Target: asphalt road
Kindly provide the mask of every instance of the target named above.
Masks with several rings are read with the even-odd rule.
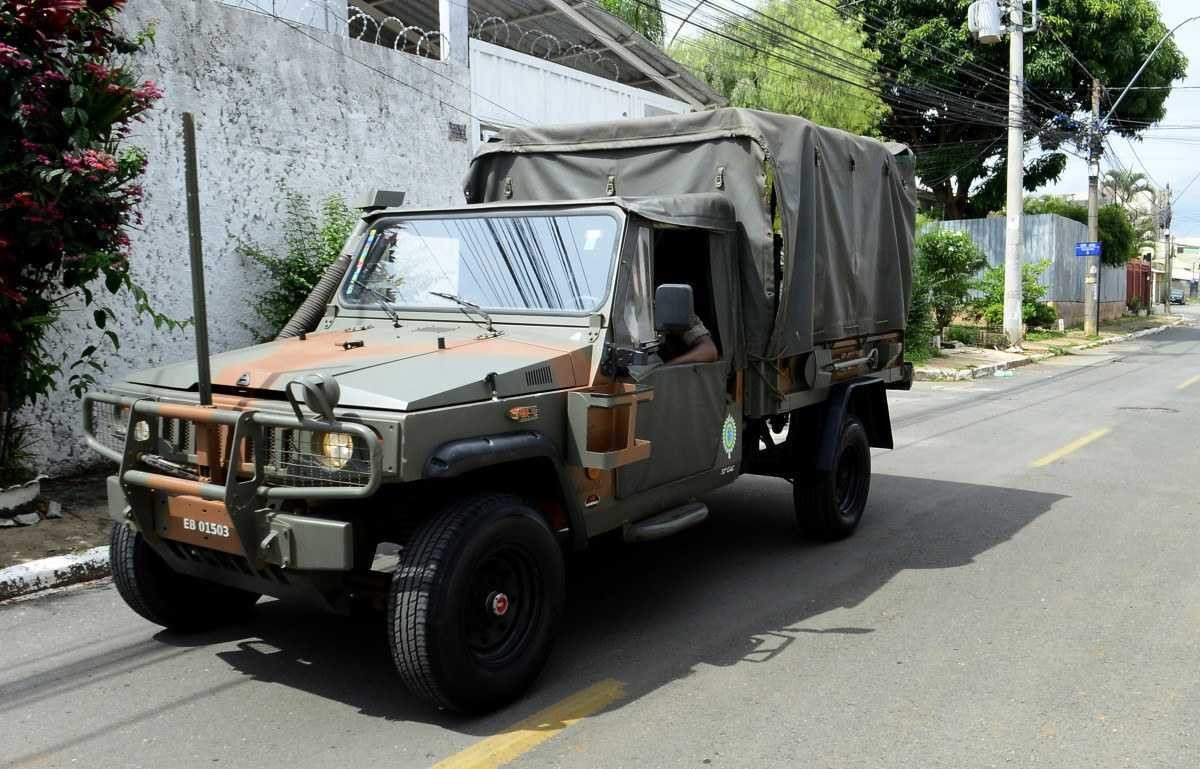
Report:
[[[1013,378],[918,386],[891,399],[898,449],[876,453],[869,509],[855,538],[822,546],[797,539],[790,527],[790,487],[783,481],[746,478],[710,498],[710,524],[656,544],[592,551],[572,565],[569,616],[551,663],[529,698],[485,719],[460,719],[432,712],[408,697],[391,670],[381,622],[336,619],[268,601],[250,624],[198,638],[168,634],[134,616],[106,583],[0,606],[0,765],[14,767],[431,767],[613,767],[1116,767],[1200,766],[1200,529],[1200,328],[1177,328],[1147,338],[1021,369]],[[537,727],[513,731],[532,717]]]

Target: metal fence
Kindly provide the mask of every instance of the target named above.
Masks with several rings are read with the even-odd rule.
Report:
[[[1046,300],[1053,302],[1083,302],[1086,259],[1075,256],[1075,243],[1087,241],[1087,226],[1054,213],[1024,216],[1023,259],[1026,264],[1049,260],[1052,264],[1042,275],[1040,283],[1047,288]],[[1006,219],[1002,217],[993,218],[936,222],[924,228],[922,232],[940,229],[966,232],[984,252],[990,266],[1003,265],[1006,233]],[[1126,298],[1126,273],[1124,267],[1103,267],[1101,278],[1101,301],[1125,303]]]

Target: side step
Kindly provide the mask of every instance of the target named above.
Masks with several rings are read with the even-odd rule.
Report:
[[[625,542],[642,542],[660,539],[677,533],[702,522],[708,517],[709,510],[703,503],[693,502],[666,511],[647,519],[626,525],[623,534]]]

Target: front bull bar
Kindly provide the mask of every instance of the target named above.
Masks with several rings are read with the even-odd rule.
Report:
[[[365,424],[343,421],[324,421],[252,410],[232,410],[125,397],[102,393],[88,393],[83,397],[84,435],[90,448],[121,464],[117,478],[129,504],[129,515],[143,535],[152,541],[159,539],[155,523],[155,491],[168,496],[194,497],[223,505],[238,536],[240,553],[253,563],[259,561],[259,548],[266,545],[272,533],[266,505],[269,500],[298,499],[356,499],[370,497],[379,487],[382,475],[382,439]],[[346,433],[367,450],[366,483],[350,486],[292,486],[266,483],[264,456],[265,431],[279,428],[314,433]],[[146,470],[143,457],[161,455],[160,419],[182,419],[195,425],[197,464],[210,467],[208,480],[186,478]],[[128,411],[123,450],[119,452],[97,439],[93,403],[105,403]],[[242,462],[239,455],[247,439],[254,452],[250,462]],[[220,429],[227,431],[226,452],[220,452]],[[223,483],[213,482],[223,476]]]

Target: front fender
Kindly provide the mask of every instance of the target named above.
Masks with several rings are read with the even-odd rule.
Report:
[[[576,550],[586,548],[587,536],[582,511],[565,473],[560,450],[545,434],[537,431],[517,432],[457,439],[442,444],[433,451],[425,462],[422,477],[429,480],[453,479],[478,470],[498,467],[523,460],[538,459],[548,460],[553,467],[564,509],[570,522],[572,543]]]

